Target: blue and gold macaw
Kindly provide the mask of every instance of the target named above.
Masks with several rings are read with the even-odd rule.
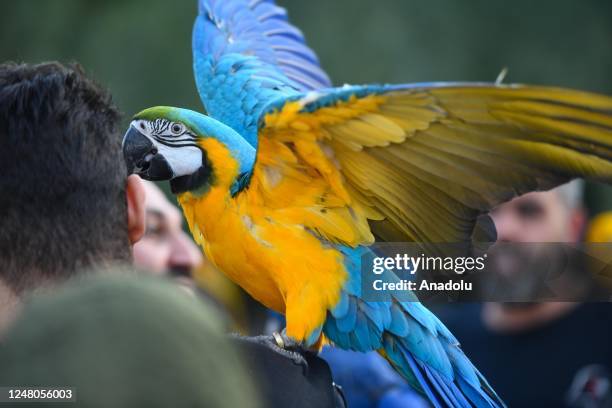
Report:
[[[194,77],[207,114],[171,107],[154,107],[136,114],[124,139],[123,149],[130,170],[150,180],[169,180],[195,238],[216,265],[263,305],[286,315],[286,339],[316,348],[324,337],[337,346],[358,351],[378,350],[412,385],[426,395],[435,406],[469,407],[502,406],[501,400],[461,350],[458,341],[432,313],[416,301],[369,302],[361,297],[360,259],[375,240],[428,242],[469,242],[475,232],[476,220],[496,205],[528,191],[550,188],[578,176],[612,182],[612,97],[557,88],[479,83],[430,83],[333,87],[298,29],[289,24],[285,11],[270,0],[201,0],[193,32]]]

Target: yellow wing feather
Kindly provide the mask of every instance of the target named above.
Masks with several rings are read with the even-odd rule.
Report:
[[[287,217],[331,241],[352,245],[369,244],[374,240],[371,231],[385,240],[432,242],[466,241],[471,237],[477,217],[502,202],[529,191],[550,188],[574,177],[584,177],[612,181],[612,97],[556,88],[494,85],[410,89],[347,99],[310,111],[304,108],[307,100],[286,103],[279,111],[268,114],[260,133],[260,143],[251,191],[268,205],[286,207]]]

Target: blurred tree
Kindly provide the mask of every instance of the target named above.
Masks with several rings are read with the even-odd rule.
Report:
[[[294,23],[302,29],[335,83],[406,82],[452,80],[493,81],[504,66],[510,68],[506,82],[557,85],[612,94],[612,2],[605,0],[539,0],[516,0],[509,2],[498,0],[308,0],[278,0],[279,4],[287,8]],[[162,104],[198,109],[200,105],[191,72],[191,27],[196,11],[196,0],[167,1],[159,0],[2,0],[0,19],[0,60],[35,62],[46,60],[77,61],[102,84],[110,88],[127,121],[133,113],[145,107]],[[612,193],[590,186],[588,196],[593,213],[612,206]]]

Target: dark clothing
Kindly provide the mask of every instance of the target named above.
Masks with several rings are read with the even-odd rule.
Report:
[[[234,340],[242,352],[242,356],[249,368],[250,376],[255,382],[266,407],[293,408],[344,408],[342,397],[334,387],[330,369],[325,360],[313,355],[304,355],[308,363],[308,370],[300,365],[262,345],[248,341],[238,339]]]
[[[481,304],[454,304],[433,310],[455,335],[461,343],[465,353],[478,368],[509,407],[557,407],[568,406],[566,398],[572,384],[579,384],[580,378],[575,375],[587,366],[596,365],[607,367],[608,371],[612,370],[612,303],[593,303],[580,305],[563,316],[542,326],[523,332],[512,334],[501,334],[492,332],[483,325]],[[594,376],[594,379],[604,383],[607,379]]]

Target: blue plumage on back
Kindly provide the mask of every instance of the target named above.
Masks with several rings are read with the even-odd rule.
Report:
[[[302,33],[288,22],[285,10],[266,0],[199,0],[199,14],[194,25],[193,40],[194,71],[198,90],[209,115],[232,127],[245,138],[253,147],[257,147],[257,125],[262,114],[271,102],[311,90],[330,86],[330,80],[319,66],[316,54],[306,46]]]

